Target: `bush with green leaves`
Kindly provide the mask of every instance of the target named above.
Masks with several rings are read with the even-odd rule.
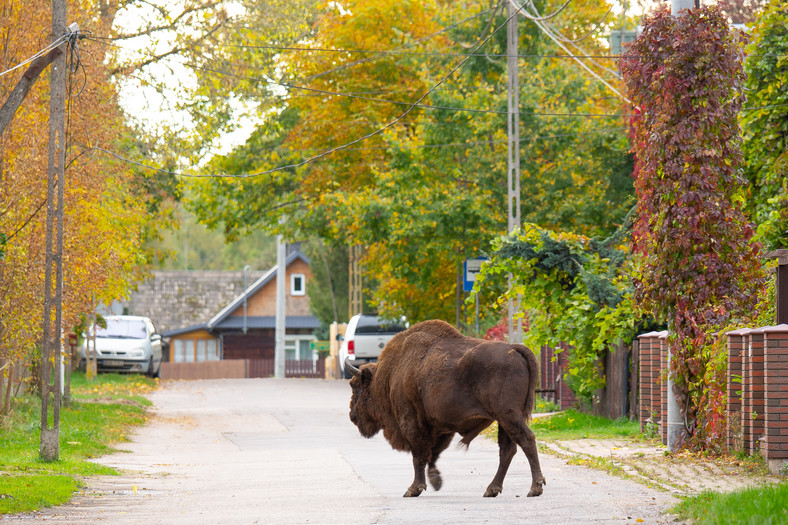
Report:
[[[482,268],[473,290],[478,290],[484,281],[494,275],[513,275],[513,286],[497,300],[500,304],[510,297],[520,296],[521,316],[527,318],[528,330],[524,335],[524,343],[534,349],[547,346],[569,354],[566,380],[580,399],[590,402],[596,390],[604,387],[605,381],[600,359],[615,342],[629,343],[634,335],[639,318],[633,302],[632,273],[635,269],[635,261],[628,253],[627,228],[623,227],[608,239],[598,240],[565,232],[557,233],[529,224],[511,236],[501,236],[494,240],[492,257]]]

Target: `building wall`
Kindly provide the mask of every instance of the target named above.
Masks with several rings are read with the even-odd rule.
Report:
[[[286,316],[311,316],[307,294],[296,296],[290,295],[291,287],[291,274],[303,274],[307,282],[312,275],[308,265],[302,259],[297,259],[288,266],[286,273]],[[276,279],[274,278],[247,301],[247,316],[276,316]],[[236,310],[232,312],[230,316],[243,316],[243,306],[239,306]]]
[[[169,355],[165,360],[169,362],[196,362],[206,360],[217,360],[221,358],[221,353],[220,342],[215,336],[204,330],[199,330],[179,335],[170,338]]]

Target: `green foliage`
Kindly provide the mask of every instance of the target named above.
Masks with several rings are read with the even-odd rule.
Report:
[[[761,15],[756,18],[745,64],[748,107],[755,108],[743,112],[740,119],[743,131],[742,149],[745,157],[744,173],[750,184],[747,190],[746,206],[757,225],[757,236],[768,249],[788,248],[788,3],[784,0],[771,0]]]
[[[307,282],[307,292],[309,296],[310,309],[312,313],[326,327],[333,322],[345,323],[349,320],[348,300],[349,296],[348,289],[349,285],[348,262],[349,249],[341,245],[326,246],[318,241],[313,241],[303,245],[303,252],[309,257],[312,276]],[[327,329],[321,337],[315,334],[318,339],[329,339]]]
[[[636,135],[634,149],[641,163],[636,188],[638,195],[638,221],[636,245],[645,255],[641,272],[635,281],[639,309],[667,321],[671,334],[669,341],[672,354],[671,369],[692,440],[699,446],[707,446],[707,438],[717,432],[695,431],[716,423],[702,419],[721,410],[724,398],[717,385],[706,373],[718,368],[716,354],[706,351],[712,342],[708,335],[735,318],[743,318],[755,311],[762,274],[757,245],[749,242],[754,232],[743,212],[740,194],[744,182],[738,171],[742,161],[738,121],[744,76],[741,66],[742,48],[738,34],[733,32],[724,18],[715,7],[703,7],[674,18],[666,8],[646,19],[643,33],[628,49],[621,64],[630,97],[642,112],[635,124]],[[716,405],[708,410],[697,403]]]
[[[252,269],[266,271],[276,263],[276,242],[274,237],[262,230],[245,232],[232,240],[226,238],[223,232],[211,229],[198,222],[195,217],[180,205],[176,208],[177,230],[163,232],[160,239],[151,244],[152,249],[167,255],[158,268],[165,270],[239,270],[248,264]]]
[[[590,402],[596,390],[604,386],[605,380],[600,359],[612,344],[629,343],[634,335],[638,318],[633,301],[631,276],[635,268],[635,260],[628,256],[626,241],[627,221],[615,234],[603,241],[566,233],[554,233],[531,224],[519,235],[498,237],[493,243],[492,259],[482,267],[475,290],[493,275],[513,274],[514,284],[510,290],[499,298],[499,303],[509,297],[520,296],[520,308],[527,320],[528,330],[524,335],[524,343],[532,348],[547,346],[569,353],[567,381],[581,399]]]
[[[671,512],[677,514],[681,520],[691,520],[696,524],[735,525],[743,524],[774,525],[785,523],[788,519],[788,483],[783,482],[778,484],[754,487],[730,493],[719,493],[707,491],[695,496],[689,497],[674,507]]]
[[[113,452],[113,443],[125,440],[130,427],[146,422],[146,407],[151,403],[141,395],[154,389],[157,381],[137,375],[101,374],[93,381],[87,382],[83,373],[75,372],[72,376],[72,405],[60,410],[60,460],[52,462],[44,462],[39,459],[40,417],[41,411],[40,398],[28,395],[17,398],[15,409],[8,418],[0,422],[0,492],[11,498],[0,498],[0,513],[29,511],[66,502],[78,486],[78,478],[91,475],[117,475],[116,470],[93,463],[88,459]]]

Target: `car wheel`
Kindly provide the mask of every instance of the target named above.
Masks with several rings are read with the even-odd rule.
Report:
[[[351,373],[350,373],[348,369],[346,369],[343,371],[343,375],[344,379],[350,379],[353,377]]]
[[[159,361],[159,364],[153,376],[155,378],[160,378],[161,369],[162,363],[162,361]]]
[[[149,363],[148,369],[146,373],[147,376],[151,377],[155,377],[154,374],[154,364],[153,357],[151,357]]]

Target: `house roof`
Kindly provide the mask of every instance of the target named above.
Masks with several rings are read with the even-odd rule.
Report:
[[[227,328],[229,323],[233,325],[234,321],[228,321],[228,317],[238,308],[243,305],[244,300],[252,296],[256,293],[272,280],[276,278],[278,266],[277,264],[262,276],[212,318],[208,322],[206,326],[207,330],[213,330],[221,326],[221,328]],[[299,251],[293,251],[287,258],[285,262],[285,267],[287,267],[296,260],[299,259],[303,261],[308,265],[310,261],[304,254]],[[297,328],[290,324],[291,317],[289,315],[286,328]],[[315,319],[316,324],[314,328],[319,327],[319,322]],[[253,318],[247,316],[247,323]],[[258,319],[264,319],[270,316],[265,316]],[[239,317],[241,324],[243,318]],[[240,324],[238,328],[243,327]]]
[[[203,330],[205,331],[209,330],[207,324],[203,323],[201,324],[197,324],[186,327],[162,332],[162,337],[166,338],[173,337],[184,334]]]
[[[320,326],[319,320],[313,316],[286,316],[286,329],[310,329],[314,330]],[[276,316],[247,316],[247,329],[274,329],[276,325]],[[243,317],[237,316],[231,316],[226,318],[215,326],[214,329],[226,330],[243,329]]]

